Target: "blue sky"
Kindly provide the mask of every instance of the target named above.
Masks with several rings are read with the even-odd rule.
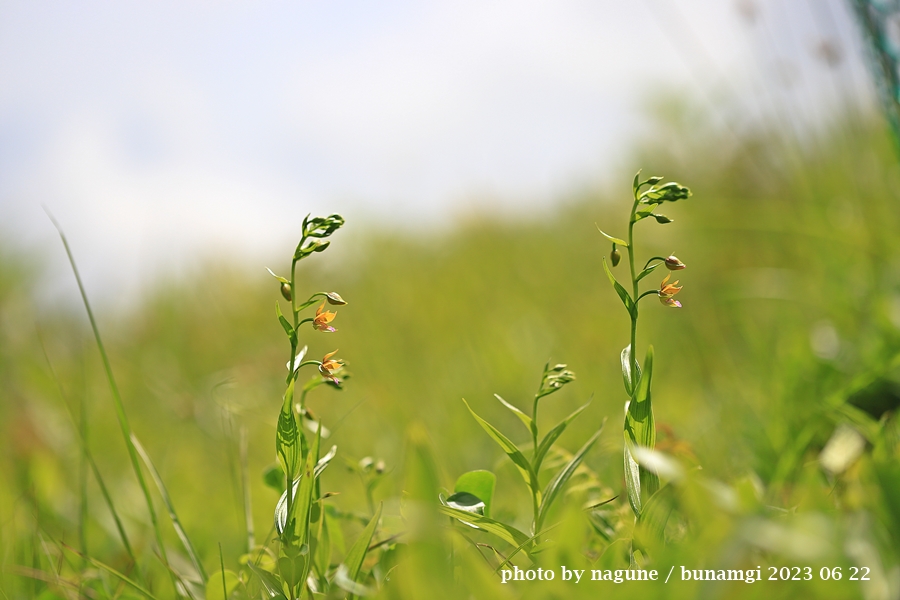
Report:
[[[17,245],[53,248],[53,229],[40,207],[46,204],[66,229],[91,288],[104,297],[122,296],[114,288],[136,290],[155,273],[190,268],[198,254],[209,255],[220,246],[252,263],[289,248],[304,214],[343,211],[352,228],[397,218],[428,228],[471,209],[512,214],[544,209],[574,188],[628,179],[636,166],[629,163],[630,139],[646,133],[645,108],[651,94],[677,92],[708,108],[711,121],[748,129],[779,110],[802,129],[827,120],[845,97],[871,108],[872,95],[846,6],[837,0],[779,1],[667,0],[537,2],[442,0],[427,2],[18,2],[0,0],[0,231]],[[820,57],[824,40],[841,49],[842,61],[831,68]]]

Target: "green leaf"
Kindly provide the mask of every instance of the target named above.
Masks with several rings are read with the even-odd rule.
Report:
[[[476,420],[489,435],[493,439],[497,442],[510,458],[517,467],[520,473],[525,481],[536,495],[540,498],[540,488],[536,474],[528,460],[517,447],[517,446],[492,425],[483,419],[473,411],[464,398],[463,401],[469,411]]]
[[[670,483],[661,488],[648,499],[640,516],[637,521],[634,537],[640,540],[640,545],[644,546],[653,541],[660,542],[664,540],[665,529],[671,514],[675,507],[675,489]]]
[[[650,274],[659,266],[664,263],[659,262],[645,268],[641,273],[636,276],[636,281],[639,281]]]
[[[614,243],[623,247],[628,247],[628,243],[622,239],[612,236],[611,236],[603,231],[597,226],[598,231],[606,238]]]
[[[358,582],[361,569],[370,544],[373,537],[381,516],[383,504],[380,504],[376,512],[363,531],[351,547],[344,560],[343,564],[347,569],[347,575],[350,580]]]
[[[629,313],[633,315],[635,310],[635,305],[633,300],[625,289],[616,279],[609,268],[606,261],[605,256],[603,259],[603,267],[610,281]]]
[[[541,503],[538,517],[535,529],[539,529],[547,515],[552,504],[564,486],[575,472],[587,453],[597,440],[601,434],[606,421],[604,420],[600,427],[573,457],[565,467],[549,482],[545,491],[543,503]]]
[[[229,595],[239,586],[240,582],[238,575],[234,572],[230,570],[225,570],[224,572],[220,570],[212,574],[205,588],[205,596],[207,600],[227,600]]]
[[[496,477],[492,472],[485,470],[476,470],[462,474],[457,480],[454,487],[455,493],[466,492],[473,495],[484,502],[484,516],[490,517],[492,501],[496,483]]]
[[[292,589],[296,588],[297,584],[301,581],[303,576],[306,562],[306,555],[298,554],[292,557],[284,556],[278,559],[278,568],[284,582]]]
[[[639,181],[641,170],[638,170],[634,177],[633,182],[633,197],[636,198],[641,185]]]
[[[628,433],[626,430],[625,435],[624,464],[624,469],[626,488],[629,503],[635,516],[639,517],[642,511],[641,496],[640,467],[633,457],[630,450]]]
[[[283,399],[283,404],[278,418],[276,434],[276,453],[288,481],[292,481],[296,476],[299,467],[300,449],[300,439],[301,433],[297,424],[292,404],[294,383],[293,378],[288,386]]]
[[[248,561],[245,565],[259,578],[263,588],[270,599],[279,599],[284,597],[281,580],[276,575],[265,570],[254,564],[253,561]]]
[[[504,524],[485,516],[471,513],[444,505],[438,507],[439,512],[447,516],[458,520],[464,523],[474,525],[481,529],[493,534],[514,546],[518,546],[527,543],[530,537],[519,530],[509,525]]]
[[[644,363],[644,370],[639,376],[637,388],[627,406],[624,430],[625,442],[625,451],[624,456],[625,464],[626,486],[630,504],[636,516],[640,516],[641,512],[642,498],[651,496],[658,488],[658,477],[653,473],[639,466],[632,454],[631,447],[637,445],[652,449],[655,445],[656,430],[652,409],[651,388],[653,361],[653,347],[649,346]]]
[[[271,275],[276,278],[279,282],[289,284],[290,282],[286,279],[283,277],[276,275],[271,269],[267,268],[266,269],[269,273]]]
[[[505,400],[497,394],[493,395],[506,407],[511,411],[523,422],[530,432],[534,433],[536,426],[533,421],[534,420],[516,407]]]
[[[473,514],[484,515],[485,511],[485,502],[480,498],[468,492],[456,492],[446,499],[445,505]]]
[[[283,315],[280,306],[279,302],[276,301],[276,314],[282,326],[292,345],[295,346],[297,345],[297,336],[295,331],[293,327]]]
[[[285,489],[285,473],[279,464],[272,464],[263,471],[263,480],[264,484],[280,493],[283,493]]]
[[[308,535],[312,502],[315,489],[315,469],[318,461],[321,436],[319,432],[316,437],[313,446],[307,454],[307,458],[292,511],[294,515],[289,515],[289,523],[294,517],[296,520],[296,539],[299,546],[308,543]]]
[[[577,409],[551,430],[543,439],[540,443],[533,462],[533,467],[536,473],[539,473],[541,465],[547,453],[554,443],[564,431],[569,423],[573,420],[591,404],[591,399],[588,402]]]

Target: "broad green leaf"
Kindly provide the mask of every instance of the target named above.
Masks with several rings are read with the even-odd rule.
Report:
[[[635,305],[633,300],[625,289],[616,279],[609,268],[604,256],[602,263],[605,271],[610,281],[629,313],[633,315],[635,310]]]
[[[631,346],[630,344],[621,351],[620,357],[623,379],[626,391],[630,397],[633,393],[633,387],[631,375]],[[640,369],[638,365],[638,378],[640,375]]]
[[[158,489],[166,507],[174,528],[202,582],[207,582],[207,575],[199,558],[191,542],[178,517],[166,487],[158,471],[145,450],[134,433],[132,432],[130,436],[134,446],[146,465]]]
[[[292,557],[284,556],[278,559],[278,568],[283,580],[291,589],[296,588],[297,584],[301,581],[303,576],[307,557],[301,554]]]
[[[222,571],[220,570],[211,575],[205,587],[205,596],[207,600],[228,600],[228,596],[239,586],[240,582],[238,575],[234,572],[229,570]]]
[[[438,509],[444,515],[458,520],[464,523],[474,525],[481,529],[493,534],[514,546],[517,546],[528,543],[530,536],[511,526],[494,520],[485,516],[471,513],[450,507],[442,504]]]
[[[257,566],[251,560],[245,564],[258,577],[267,596],[271,599],[277,599],[284,598],[283,590],[281,581],[276,575]],[[210,597],[208,600],[212,600]]]
[[[275,490],[280,493],[283,493],[285,489],[285,473],[279,464],[272,464],[263,471],[263,480],[265,485]]]
[[[278,418],[276,434],[276,454],[288,481],[292,481],[296,476],[299,467],[300,449],[300,439],[301,433],[298,427],[293,407],[293,395],[294,383],[293,378],[288,386],[283,399],[283,404]]]
[[[639,466],[632,455],[631,446],[641,446],[651,449],[655,447],[656,432],[652,409],[651,390],[653,363],[653,347],[649,346],[644,363],[644,370],[639,376],[638,384],[631,401],[627,405],[624,431],[625,439],[625,463],[626,485],[631,506],[636,516],[640,516],[642,499],[653,495],[658,488],[658,477],[653,473]]]
[[[609,240],[618,245],[624,247],[628,248],[628,243],[622,239],[612,236],[611,236],[603,231],[597,226],[598,231],[605,237]]]
[[[640,546],[645,547],[653,541],[660,542],[664,540],[665,529],[675,505],[675,489],[670,483],[661,488],[648,499],[637,522],[634,536],[640,540]]]
[[[485,515],[485,502],[477,496],[465,491],[461,491],[453,494],[446,499],[445,504],[448,506],[471,513],[481,515]]]
[[[293,327],[283,315],[280,306],[279,302],[276,301],[276,314],[278,318],[280,323],[293,346],[296,346],[297,342],[297,337],[296,332]]]
[[[626,488],[629,503],[635,516],[639,517],[642,509],[641,496],[640,467],[631,454],[629,434],[626,429],[624,435],[625,439],[624,458],[624,469]]]
[[[462,400],[471,414],[487,433],[497,442],[510,458],[519,470],[523,478],[536,495],[540,496],[540,488],[536,474],[528,460],[517,447],[517,446],[492,425],[483,419],[473,411],[466,401]]]
[[[564,486],[575,472],[587,453],[597,440],[602,433],[605,422],[605,418],[600,427],[594,434],[571,459],[565,466],[548,484],[544,494],[544,499],[540,506],[539,514],[537,519],[536,530],[540,528],[552,504]]]
[[[313,446],[308,453],[307,458],[300,482],[291,517],[296,518],[296,540],[299,545],[307,544],[310,519],[310,513],[315,487],[315,469],[318,459],[321,437],[317,434]]]
[[[577,409],[551,430],[546,435],[540,443],[533,462],[533,467],[536,473],[539,473],[541,465],[547,453],[554,443],[564,431],[569,423],[575,419],[579,415],[591,404],[591,399],[588,402]]]
[[[457,480],[454,487],[454,492],[467,492],[479,498],[484,504],[484,516],[490,517],[492,501],[496,483],[496,477],[492,472],[485,470],[476,470],[462,474]]]
[[[357,539],[351,547],[346,556],[343,563],[347,570],[347,575],[350,580],[358,582],[360,572],[370,544],[381,517],[383,505],[380,504],[375,514]]]
[[[513,405],[509,403],[497,394],[493,394],[500,402],[517,416],[525,425],[529,430],[529,432],[534,432],[536,426],[535,425],[532,418]]]
[[[318,530],[315,535],[313,552],[315,559],[315,564],[318,574],[323,578],[329,569],[331,556],[331,540],[329,524],[329,520],[324,514],[318,523]]]

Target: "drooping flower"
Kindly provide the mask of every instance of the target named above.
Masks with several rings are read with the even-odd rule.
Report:
[[[333,312],[325,310],[325,301],[317,309],[312,325],[315,330],[326,332],[333,332],[337,330],[334,327],[328,324],[336,317],[336,312]]]
[[[658,295],[662,304],[666,306],[679,308],[682,307],[681,303],[673,298],[683,287],[676,285],[680,282],[677,280],[672,283],[667,283],[672,275],[668,273],[661,283],[658,291]]]
[[[686,265],[679,260],[676,256],[672,255],[664,259],[665,264],[666,268],[672,271],[676,270],[680,270],[686,268]]]
[[[339,359],[332,359],[331,357],[337,353],[337,350],[325,355],[319,367],[320,374],[327,379],[335,383],[339,383],[339,380],[335,377],[335,373],[339,372],[343,367],[343,362]]]

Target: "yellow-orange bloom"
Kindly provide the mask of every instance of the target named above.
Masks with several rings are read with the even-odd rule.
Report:
[[[323,302],[317,309],[312,325],[315,330],[326,332],[333,332],[337,330],[334,327],[328,324],[336,317],[336,312],[324,310],[325,302]]]
[[[657,293],[662,304],[666,306],[679,308],[682,307],[681,303],[673,298],[683,287],[676,285],[680,282],[677,280],[672,283],[668,283],[671,274],[667,274],[663,281],[661,282],[660,287]]]
[[[325,355],[319,367],[319,371],[322,375],[324,377],[335,383],[339,383],[335,375],[343,366],[343,362],[339,359],[332,359],[331,357],[335,355],[338,350],[332,352]]]

